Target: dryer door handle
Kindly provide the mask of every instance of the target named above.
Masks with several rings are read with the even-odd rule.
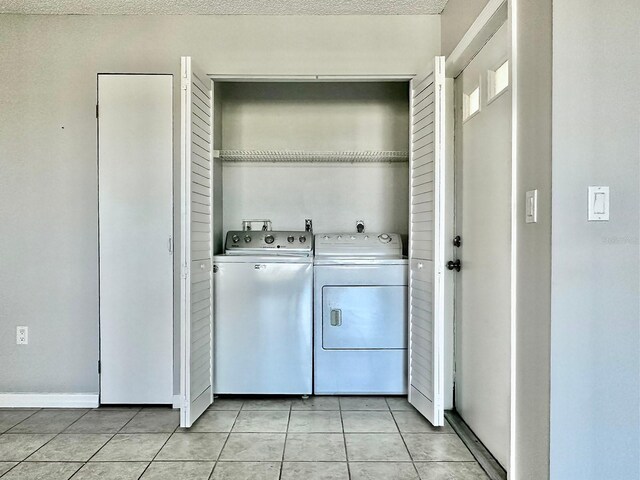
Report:
[[[342,313],[341,309],[331,309],[330,316],[330,320],[331,326],[341,326],[342,324]]]

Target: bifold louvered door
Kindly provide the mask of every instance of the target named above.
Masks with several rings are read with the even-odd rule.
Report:
[[[190,427],[213,401],[213,280],[212,276],[213,182],[213,98],[212,83],[209,77],[194,67],[190,57],[181,57],[181,142],[182,192],[181,284],[181,427]]]
[[[442,426],[444,422],[444,270],[445,266],[444,251],[444,174],[445,64],[444,57],[436,57],[434,62],[426,72],[415,77],[411,83],[410,210],[409,253],[410,272],[409,285],[409,402],[435,426]]]

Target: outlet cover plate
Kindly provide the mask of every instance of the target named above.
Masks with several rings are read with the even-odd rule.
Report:
[[[26,326],[17,326],[16,329],[16,344],[19,345],[27,345],[28,343],[28,327]]]

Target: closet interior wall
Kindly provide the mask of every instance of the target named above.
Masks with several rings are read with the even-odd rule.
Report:
[[[232,82],[215,81],[215,109],[218,116],[215,143],[222,156],[222,226],[220,232],[241,228],[241,220],[251,218],[270,218],[275,230],[303,229],[305,218],[312,218],[315,232],[355,231],[355,220],[364,220],[369,232],[397,232],[406,237],[408,213],[408,164],[405,157],[408,147],[408,83],[404,82]],[[393,161],[358,161],[354,154],[364,152],[393,152]],[[332,152],[332,161],[310,160],[306,155]],[[232,161],[255,152],[262,161]],[[289,161],[277,161],[277,156],[287,154]],[[272,157],[262,152],[276,152]]]

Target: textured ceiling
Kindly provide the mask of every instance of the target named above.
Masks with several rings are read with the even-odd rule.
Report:
[[[157,14],[205,14],[228,15],[405,15],[440,14],[448,0],[0,0],[0,13],[47,14],[132,14],[136,15]]]

